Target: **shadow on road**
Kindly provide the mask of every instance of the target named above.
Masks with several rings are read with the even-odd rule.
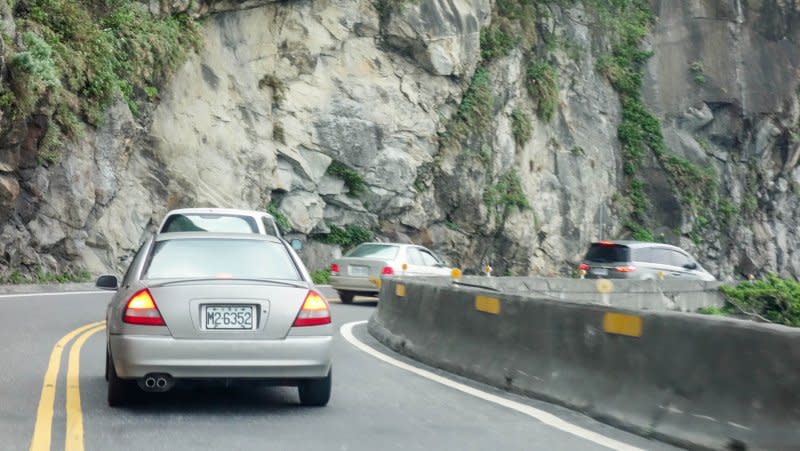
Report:
[[[170,414],[192,415],[247,414],[261,415],[265,413],[287,413],[296,412],[300,414],[308,408],[300,406],[296,387],[267,386],[253,382],[185,382],[168,392],[160,393],[135,392],[134,398],[123,409],[137,414],[146,413],[157,415]]]
[[[378,303],[378,299],[374,298],[357,298],[359,297],[355,298],[352,304],[350,304],[350,305],[362,307],[376,307]]]

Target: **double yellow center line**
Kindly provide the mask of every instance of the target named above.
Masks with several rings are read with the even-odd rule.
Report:
[[[84,450],[83,441],[83,423],[80,402],[79,379],[80,353],[82,347],[88,338],[105,328],[105,322],[101,321],[82,326],[64,335],[53,348],[43,382],[34,430],[30,448],[31,451],[50,451],[51,445],[52,423],[58,375],[60,369],[63,350],[74,337],[79,336],[73,344],[68,357],[66,403],[66,437],[64,450],[69,451],[80,451]]]

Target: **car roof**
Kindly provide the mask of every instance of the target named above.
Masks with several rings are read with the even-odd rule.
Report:
[[[163,241],[185,239],[233,239],[259,241],[265,241],[277,243],[281,243],[281,240],[276,237],[271,235],[267,235],[248,233],[230,233],[208,232],[170,232],[166,233],[156,234],[155,241],[159,242]]]
[[[664,248],[682,251],[686,253],[686,251],[676,246],[664,243],[630,240],[605,240],[601,241],[595,241],[591,244],[597,244],[608,243],[616,245],[626,246],[630,248]]]
[[[182,208],[168,211],[166,216],[174,214],[215,214],[228,215],[251,216],[264,216],[273,217],[272,215],[266,212],[255,210],[236,209],[228,208]]]

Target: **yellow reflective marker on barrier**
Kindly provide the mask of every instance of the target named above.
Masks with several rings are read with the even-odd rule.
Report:
[[[487,313],[496,315],[500,313],[500,300],[497,298],[479,295],[475,297],[475,309],[479,311]]]
[[[376,277],[371,277],[370,276],[369,281],[379,289],[381,288],[381,286],[382,282],[380,278]]]
[[[614,288],[614,283],[610,280],[600,278],[596,283],[596,288],[599,293],[604,294],[608,294],[612,292]]]
[[[395,286],[395,292],[396,296],[401,297],[405,297],[406,295],[406,286],[403,284],[399,284]]]
[[[604,332],[633,337],[641,337],[642,333],[642,318],[637,316],[618,313],[609,313],[604,314],[603,325]]]

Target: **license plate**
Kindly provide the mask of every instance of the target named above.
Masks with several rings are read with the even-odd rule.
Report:
[[[255,310],[253,305],[221,305],[219,306],[205,306],[204,310],[205,328],[215,330],[223,329],[226,330],[250,330],[254,329],[254,324]]]
[[[365,266],[352,265],[349,267],[350,275],[357,276],[367,276],[369,272],[369,267]]]
[[[604,268],[593,268],[592,270],[591,268],[591,273],[595,275],[604,276],[608,274],[608,270]]]

